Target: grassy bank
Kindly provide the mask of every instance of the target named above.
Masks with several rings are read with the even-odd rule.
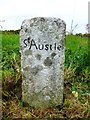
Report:
[[[61,108],[54,109],[50,109],[43,111],[39,109],[39,110],[34,109],[32,108],[28,108],[28,106],[22,102],[21,95],[21,84],[22,80],[21,69],[20,60],[21,62],[20,55],[20,46],[19,35],[17,34],[12,34],[14,33],[10,34],[3,34],[2,37],[2,69],[3,73],[2,78],[3,92],[2,90],[3,100],[3,118],[49,118],[66,118],[70,119],[73,118],[88,118],[90,117],[90,113],[88,101],[88,97],[90,80],[90,75],[88,69],[88,39],[84,37],[76,36],[72,35],[66,36],[66,41],[65,60],[65,67],[64,86],[64,103],[61,110]]]

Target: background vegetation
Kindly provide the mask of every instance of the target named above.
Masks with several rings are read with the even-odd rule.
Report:
[[[75,118],[90,118],[90,107],[88,99],[89,99],[88,93],[90,93],[90,77],[88,62],[89,64],[88,57],[88,41],[87,34],[85,35],[80,34],[74,35],[67,35],[66,37],[66,41],[65,60],[65,65],[64,88],[64,102],[62,107],[55,109],[51,109],[43,110],[31,108],[25,103],[24,104],[21,98],[22,98],[21,92],[22,94],[21,85],[22,81],[21,66],[20,51],[19,30],[16,31],[6,31],[2,33],[2,82],[3,108],[3,119],[23,118],[43,118],[41,119],[47,118],[51,119],[58,118],[66,118],[70,120],[70,119]]]

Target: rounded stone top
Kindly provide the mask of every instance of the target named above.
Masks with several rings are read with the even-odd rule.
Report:
[[[64,27],[66,27],[66,23],[64,22],[65,21],[59,18],[51,17],[35,17],[33,18],[24,20],[22,23],[21,28],[22,30],[22,25],[24,27],[28,27],[26,26],[30,24],[30,27],[32,27],[34,22],[34,24],[37,23],[42,22],[46,22],[51,23],[49,22],[54,22],[58,25],[56,26],[60,26],[60,24],[64,25]],[[31,25],[31,23],[32,23],[32,24]]]

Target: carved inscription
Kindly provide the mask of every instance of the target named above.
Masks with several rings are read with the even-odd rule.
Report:
[[[29,37],[23,41],[25,49],[29,44],[29,50],[32,50],[30,49],[35,48],[37,50],[44,50],[48,51],[49,50],[59,50],[60,51],[61,49],[61,45],[57,45],[56,43],[52,44],[46,44],[48,43],[44,44],[36,44],[35,40],[33,39],[30,38],[32,37]]]

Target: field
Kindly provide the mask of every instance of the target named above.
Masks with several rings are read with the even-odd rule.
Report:
[[[69,119],[76,118],[90,118],[90,107],[88,99],[89,88],[90,84],[90,74],[88,70],[88,38],[74,35],[70,35],[66,36],[66,40],[65,59],[65,67],[64,72],[65,70],[64,83],[64,103],[62,107],[55,109],[41,110],[39,109],[37,110],[33,108],[29,108],[27,104],[22,101],[21,90],[22,75],[21,72],[20,52],[20,47],[19,34],[9,33],[3,33],[2,36],[2,84],[3,110],[3,119],[24,118],[44,118],[42,119],[47,118],[53,119],[56,118],[65,118]]]

